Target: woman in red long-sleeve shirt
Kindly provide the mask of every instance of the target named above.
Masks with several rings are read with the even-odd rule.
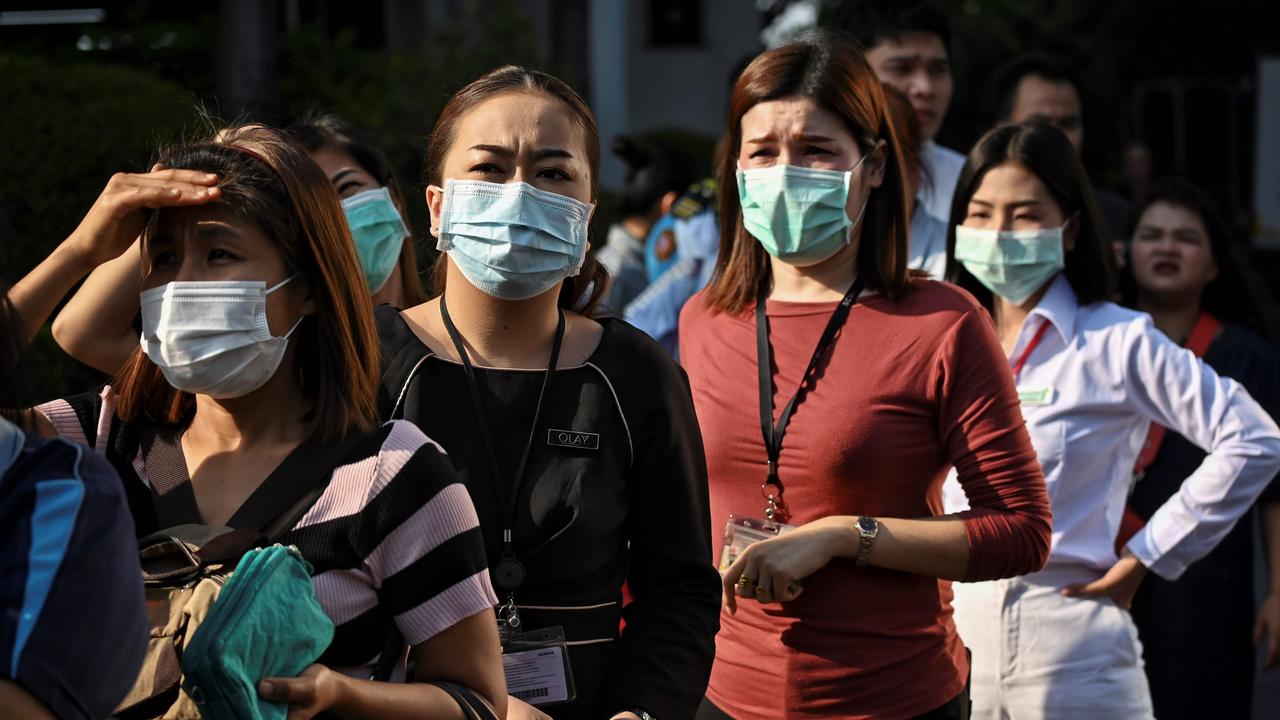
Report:
[[[1050,543],[1050,512],[1043,477],[1021,417],[1014,385],[990,320],[970,295],[950,285],[911,278],[907,270],[907,201],[899,152],[880,84],[855,45],[832,35],[819,35],[758,56],[738,79],[731,99],[728,148],[720,167],[722,248],[713,283],[681,314],[680,341],[707,450],[713,527],[736,529],[729,553],[721,554],[726,604],[710,686],[698,718],[966,717],[968,660],[951,618],[949,580],[1001,579],[1041,568]],[[954,465],[973,508],[959,515],[942,516],[940,484]],[[741,523],[764,528],[762,540],[746,547]]]

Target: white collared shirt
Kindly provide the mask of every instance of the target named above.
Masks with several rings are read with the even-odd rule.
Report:
[[[951,203],[960,173],[965,161],[965,156],[953,150],[939,145],[931,139],[924,142],[923,159],[929,170],[929,182],[921,184],[917,196],[929,213],[946,224],[950,222]]]
[[[1126,547],[1148,568],[1165,579],[1177,579],[1189,564],[1208,553],[1229,531],[1280,470],[1280,428],[1236,381],[1223,377],[1156,329],[1149,316],[1104,301],[1081,307],[1065,275],[1059,274],[1022,327],[1010,358],[1019,358],[1043,322],[1050,324],[1016,379],[1029,434],[1044,470],[1053,512],[1053,533],[1049,565],[1068,564],[1105,570],[1117,561],[1114,545],[1131,483],[1133,468],[1151,422],[1158,422],[1210,453]],[[968,505],[953,473],[943,490],[948,513]]]
[[[922,204],[917,202],[913,209],[909,225],[908,264],[910,268],[928,272],[933,280],[945,280],[947,228],[946,223],[928,213]]]

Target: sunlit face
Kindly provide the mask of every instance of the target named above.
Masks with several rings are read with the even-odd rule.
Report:
[[[1170,297],[1198,297],[1209,283],[1217,277],[1220,268],[1213,256],[1209,234],[1200,215],[1185,207],[1164,202],[1155,202],[1145,210],[1139,220],[1130,245],[1130,254],[1134,279],[1140,293]]]
[[[263,281],[269,289],[292,275],[277,244],[268,238],[259,228],[236,215],[219,203],[201,206],[167,208],[159,213],[156,230],[143,247],[144,259],[143,290],[150,289],[175,281]],[[274,336],[287,333],[300,316],[312,312],[305,283],[300,276],[267,297],[268,326]]]
[[[1081,103],[1079,95],[1070,83],[1054,81],[1035,75],[1029,75],[1021,79],[1016,89],[1009,120],[1016,123],[1038,120],[1046,122],[1056,127],[1064,133],[1079,152],[1083,142],[1083,129]]]
[[[1064,248],[1070,250],[1074,245],[1074,223],[1067,223],[1061,208],[1041,179],[1020,163],[1010,161],[990,169],[984,176],[969,201],[963,226],[988,230],[1005,231],[1050,229],[1064,226]]]
[[[590,169],[586,154],[586,138],[571,109],[562,101],[539,93],[511,92],[489,98],[474,107],[458,120],[456,138],[445,156],[442,175],[445,180],[476,180],[497,183],[524,182],[539,189],[567,196],[585,203],[593,202]],[[444,189],[433,186],[427,189],[427,200],[430,208],[433,228],[439,228]]]
[[[940,37],[929,32],[911,32],[894,39],[887,39],[867,51],[866,58],[880,80],[898,89],[907,96],[918,117],[924,137],[929,140],[935,137],[942,125],[952,96],[953,84],[947,50]]]
[[[841,171],[853,169],[863,157],[863,153],[844,123],[834,114],[816,104],[810,97],[792,96],[757,104],[745,113],[741,120],[741,142],[738,157],[738,167],[743,170],[756,169],[782,165]],[[883,145],[878,145],[855,170],[845,211],[854,220],[873,187],[880,187],[883,181],[885,162]]]
[[[321,148],[309,153],[309,157],[318,165],[329,179],[341,198],[345,199],[361,192],[379,188],[383,186],[348,153],[334,148]]]

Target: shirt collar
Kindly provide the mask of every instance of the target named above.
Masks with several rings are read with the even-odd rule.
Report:
[[[18,427],[4,418],[0,416],[0,475],[4,474],[15,461],[23,446],[25,441],[24,435]]]
[[[1063,271],[1059,273],[1051,282],[1047,291],[1038,304],[1028,315],[1028,319],[1033,316],[1041,316],[1051,324],[1060,336],[1065,345],[1075,335],[1075,321],[1078,308],[1078,299]]]

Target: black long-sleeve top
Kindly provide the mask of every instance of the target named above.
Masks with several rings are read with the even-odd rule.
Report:
[[[564,626],[578,699],[544,709],[558,719],[606,718],[623,709],[642,708],[662,720],[692,717],[708,682],[719,622],[720,582],[712,563],[705,456],[686,376],[650,338],[619,319],[601,319],[604,330],[599,346],[582,365],[557,369],[551,380],[523,482],[519,483],[512,541],[529,577],[515,595],[525,630]],[[380,414],[408,419],[443,446],[474,499],[492,568],[501,556],[504,501],[497,496],[462,365],[432,354],[391,307],[377,310],[383,368]],[[476,368],[477,381],[492,435],[504,494],[517,491],[516,469],[529,436],[544,371]],[[628,584],[633,601],[621,607],[623,582]]]

